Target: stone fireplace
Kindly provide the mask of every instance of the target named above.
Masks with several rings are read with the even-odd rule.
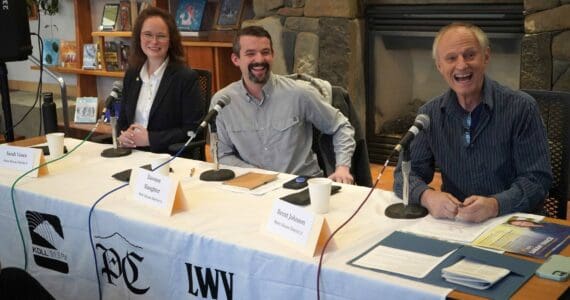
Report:
[[[279,74],[298,73],[307,73],[347,88],[365,129],[371,162],[382,163],[401,135],[412,124],[418,106],[444,91],[447,87],[436,70],[431,57],[431,45],[434,35],[441,26],[453,21],[468,21],[479,25],[489,34],[491,42],[491,63],[487,73],[494,79],[514,89],[520,88],[570,91],[570,0],[346,0],[252,0],[255,19],[244,21],[244,25],[259,24],[268,29],[274,38],[275,57],[274,72]],[[393,21],[398,18],[403,22],[394,28]],[[451,11],[452,7],[462,7],[461,11]],[[399,10],[398,17],[388,14]],[[439,17],[425,16],[439,13]]]

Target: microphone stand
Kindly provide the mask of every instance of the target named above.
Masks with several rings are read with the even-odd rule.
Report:
[[[217,133],[215,129],[215,125],[210,125],[211,130],[210,135],[210,143],[212,151],[214,164],[214,169],[203,172],[200,176],[200,180],[207,181],[223,181],[231,179],[235,177],[235,173],[231,170],[227,169],[219,169],[219,164],[217,146],[218,142]]]
[[[125,156],[131,154],[132,150],[129,148],[122,148],[118,147],[116,130],[117,122],[117,117],[115,116],[111,116],[110,119],[111,126],[112,132],[112,137],[113,147],[111,148],[105,149],[101,154],[102,157],[112,158],[115,157],[120,157]]]
[[[409,175],[411,170],[411,166],[410,155],[408,147],[404,147],[402,155],[403,157],[401,166],[403,181],[403,186],[402,193],[403,203],[396,203],[389,206],[385,211],[386,216],[390,218],[401,219],[412,219],[421,218],[427,215],[428,213],[427,209],[420,205],[416,204],[409,204],[409,196],[410,192],[409,183]]]

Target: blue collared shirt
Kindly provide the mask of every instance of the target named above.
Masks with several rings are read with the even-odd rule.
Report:
[[[472,195],[478,195],[497,198],[499,208],[499,215],[521,211],[530,212],[537,208],[538,204],[546,198],[552,179],[552,175],[546,131],[535,100],[526,93],[511,90],[486,77],[483,86],[482,96],[476,124],[470,131],[470,141],[466,144],[464,123],[468,113],[459,105],[456,94],[451,89],[428,102],[419,109],[419,113],[427,114],[431,118],[429,128],[419,133],[411,145],[410,154],[412,169],[410,176],[410,203],[419,203],[422,193],[429,188],[427,184],[432,181],[435,166],[439,167],[442,175],[442,191],[450,193],[461,201]],[[394,190],[398,196],[402,197],[402,178],[399,161],[395,174]]]
[[[350,167],[355,145],[353,128],[346,117],[337,109],[326,103],[316,91],[293,80],[276,74],[272,74],[263,88],[263,98],[258,100],[248,93],[242,80],[232,83],[215,94],[211,102],[213,106],[223,95],[231,97],[231,103],[223,109],[217,117],[216,122],[219,141],[218,146],[218,156],[221,163],[231,165],[246,167],[254,167],[300,175],[318,176],[323,175],[312,149],[313,125],[323,133],[333,135],[333,143],[337,165],[344,165]]]

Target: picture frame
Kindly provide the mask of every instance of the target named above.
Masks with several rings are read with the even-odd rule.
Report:
[[[110,31],[114,30],[117,22],[117,18],[119,13],[119,3],[106,3],[104,6],[102,15],[101,20],[100,30],[103,31]]]
[[[177,28],[181,31],[200,31],[205,10],[207,2],[207,0],[180,0],[175,14],[174,16],[176,21]]]
[[[239,29],[241,23],[241,19],[244,5],[244,0],[220,0],[217,8],[214,20],[214,28],[218,30],[226,30]]]

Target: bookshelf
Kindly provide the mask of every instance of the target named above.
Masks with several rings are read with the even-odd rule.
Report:
[[[191,38],[183,38],[183,45],[185,49],[187,63],[193,68],[209,70],[213,76],[213,92],[242,77],[239,69],[234,66],[230,59],[234,31],[226,31],[224,32],[211,32],[207,37]],[[81,0],[74,0],[76,44],[79,57],[79,65],[82,66],[83,58],[83,45],[87,43],[96,43],[100,45],[100,50],[104,51],[105,40],[109,38],[131,38],[131,32],[121,31],[92,31],[92,18],[101,18],[92,14],[91,1]],[[51,68],[57,72],[77,75],[77,96],[84,97],[88,96],[97,97],[97,77],[109,77],[120,78],[124,77],[124,72],[106,71],[104,62],[102,62],[102,69],[94,70],[85,70],[81,68],[69,68],[57,67]],[[168,10],[169,0],[155,0],[155,6]],[[100,55],[104,58],[104,52]]]

